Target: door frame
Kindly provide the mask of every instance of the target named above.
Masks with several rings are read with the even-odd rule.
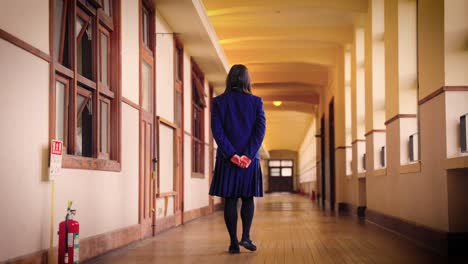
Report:
[[[176,176],[178,185],[177,204],[178,210],[176,213],[176,226],[184,223],[184,160],[185,133],[184,132],[184,82],[184,46],[180,39],[174,33],[174,47],[173,62],[174,68],[173,72],[174,78],[174,123],[176,126],[176,142],[175,148],[177,160],[175,161],[177,166],[177,176]],[[175,113],[176,115],[177,103],[177,92],[181,93],[180,94],[180,126],[177,127]],[[181,52],[181,58],[176,56],[179,49]],[[179,71],[182,75],[179,81],[177,74]],[[178,65],[181,69],[175,69]],[[175,62],[179,59],[178,63]]]
[[[329,144],[329,162],[330,194],[330,207],[332,211],[335,209],[336,196],[335,189],[335,133],[335,127],[334,104],[334,98],[332,97],[329,104],[328,126]]]
[[[322,207],[325,207],[326,191],[326,186],[325,159],[325,115],[323,114],[320,121],[320,135],[321,143],[320,141],[321,147],[321,156],[320,154],[321,162],[321,191],[320,196]]]

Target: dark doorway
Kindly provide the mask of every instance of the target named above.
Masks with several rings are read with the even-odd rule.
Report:
[[[330,175],[330,202],[331,210],[334,210],[335,206],[335,139],[334,134],[335,136],[334,121],[334,100],[332,99],[329,105],[329,163],[330,169],[329,167]]]
[[[321,193],[320,195],[321,199],[322,207],[325,207],[326,191],[326,187],[325,166],[325,128],[324,130],[325,124],[325,118],[323,115],[321,118],[320,134],[321,140],[320,139],[321,145],[321,173]]]
[[[268,164],[269,170],[269,186],[268,188],[269,192],[293,192],[293,182],[294,168],[294,164],[293,160],[269,160]]]

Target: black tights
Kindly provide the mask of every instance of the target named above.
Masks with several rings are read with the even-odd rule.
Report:
[[[238,244],[237,233],[237,220],[238,216],[237,209],[237,204],[238,198],[232,198],[226,197],[225,200],[224,217],[225,221],[230,237],[232,245]],[[242,227],[243,227],[242,240],[250,241],[250,228],[252,223],[254,212],[254,204],[253,197],[241,197],[242,201],[241,211]]]

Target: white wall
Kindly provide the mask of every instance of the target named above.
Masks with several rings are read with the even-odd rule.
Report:
[[[139,105],[139,33],[138,16],[139,18],[138,1],[126,1],[121,13],[122,17],[122,90],[122,96]]]
[[[0,131],[0,166],[1,170],[0,185],[0,210],[2,214],[2,223],[0,227],[0,261],[16,256],[40,250],[48,245],[49,207],[49,194],[50,184],[42,180],[47,177],[48,128],[49,67],[48,63],[5,41],[0,38],[0,78],[2,82],[0,89],[0,97],[3,101],[0,105],[0,119],[4,125]],[[25,79],[25,73],[29,73]]]
[[[157,115],[162,117],[171,122],[174,122],[174,37],[169,26],[159,12],[156,12],[156,32],[157,30],[156,39],[156,89],[157,111]]]
[[[307,132],[300,146],[299,151],[298,161],[299,169],[299,183],[316,182],[316,142],[315,137],[316,131],[315,118],[311,123]]]
[[[2,0],[0,7],[0,28],[41,50],[41,51],[49,55],[49,0]]]

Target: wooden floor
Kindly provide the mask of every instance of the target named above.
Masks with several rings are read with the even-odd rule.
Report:
[[[201,264],[210,263],[447,263],[447,260],[429,251],[418,247],[403,238],[368,223],[361,223],[355,218],[344,216],[336,216],[323,212],[311,201],[299,195],[283,194],[272,194],[256,200],[256,211],[251,236],[259,248],[257,252],[250,252],[242,248],[240,255],[228,255],[227,250],[229,239],[225,228],[222,211],[187,223],[181,227],[171,229],[155,237],[135,244],[92,261],[94,263],[193,263]],[[240,237],[240,223],[239,223],[238,233]]]

